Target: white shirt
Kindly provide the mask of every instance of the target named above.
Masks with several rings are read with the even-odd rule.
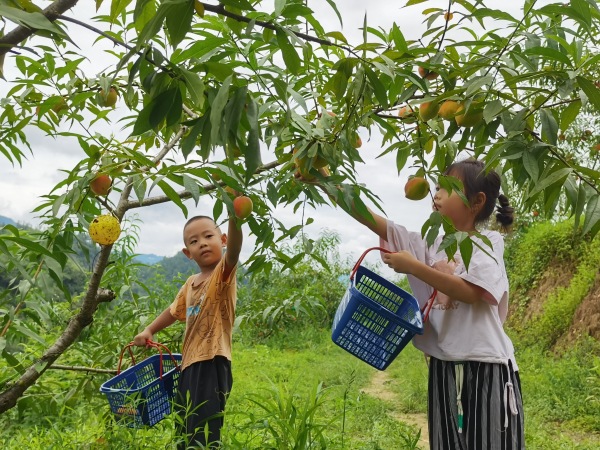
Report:
[[[508,308],[508,280],[503,258],[504,248],[503,238],[498,232],[486,230],[481,233],[492,242],[493,249],[476,237],[471,237],[481,248],[474,244],[468,272],[458,252],[455,256],[456,267],[454,274],[484,289],[485,293],[481,301],[474,304],[467,304],[440,294],[435,300],[422,335],[414,335],[413,344],[421,351],[438,359],[449,361],[476,361],[507,364],[510,359],[516,371],[513,345],[503,328]],[[429,248],[419,233],[407,231],[404,227],[387,220],[387,241],[381,240],[381,246],[391,251],[408,250],[419,260],[430,266],[439,261],[448,260],[445,251],[438,251],[443,236],[438,236],[433,245]],[[422,309],[433,292],[433,288],[415,277],[408,274],[408,280],[414,295]]]

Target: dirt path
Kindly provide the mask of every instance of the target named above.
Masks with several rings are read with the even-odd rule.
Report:
[[[389,389],[389,385],[392,381],[388,373],[384,371],[377,371],[372,378],[369,386],[363,389],[364,393],[383,401],[393,403],[396,399],[396,394]],[[418,444],[423,449],[429,449],[427,414],[416,413],[412,414],[407,414],[394,411],[390,415],[397,420],[421,430],[421,436]]]

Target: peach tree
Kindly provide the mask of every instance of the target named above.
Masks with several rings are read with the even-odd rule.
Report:
[[[214,217],[223,217],[233,210],[233,191],[252,198],[254,212],[247,220],[257,242],[247,268],[268,271],[274,262],[290,268],[303,256],[278,251],[278,242],[296,236],[310,216],[291,226],[281,223],[272,212],[279,204],[296,208],[330,201],[368,216],[363,199],[378,200],[355,181],[356,168],[363,163],[358,149],[357,131],[382,135],[382,154],[393,154],[398,170],[439,183],[450,190],[461,188],[456,179],[439,176],[450,162],[470,155],[502,173],[504,189],[516,195],[520,211],[541,210],[549,219],[573,216],[584,233],[594,236],[600,228],[598,177],[600,130],[592,122],[600,107],[598,36],[600,12],[595,1],[579,0],[557,3],[524,0],[519,16],[486,6],[487,2],[407,0],[404,8],[423,8],[424,32],[417,38],[403,35],[403,8],[390,29],[371,27],[365,15],[361,42],[353,43],[340,31],[325,29],[310,0],[225,0],[209,3],[196,0],[96,0],[94,16],[84,21],[91,3],[74,0],[37,1],[0,0],[0,61],[3,75],[0,152],[13,165],[26,168],[33,134],[71,144],[79,159],[73,167],[58,167],[65,176],[36,207],[44,231],[28,233],[8,225],[0,235],[0,250],[5,268],[16,273],[8,301],[1,304],[0,339],[4,371],[0,383],[0,413],[8,410],[89,327],[100,305],[126,292],[126,264],[109,266],[110,253],[128,251],[135,239],[135,230],[127,227],[116,244],[101,245],[80,303],[50,340],[41,338],[47,308],[41,291],[49,282],[69,297],[62,274],[77,247],[82,249],[89,224],[98,216],[109,214],[124,223],[134,210],[172,201],[187,215],[186,200],[209,196],[215,200]],[[428,241],[443,231],[448,252],[459,250],[468,261],[473,242],[434,212],[422,228]],[[112,179],[110,196],[94,195],[89,184],[101,172]],[[341,20],[342,2],[326,1],[326,11]],[[322,185],[332,198],[304,180],[306,174]]]

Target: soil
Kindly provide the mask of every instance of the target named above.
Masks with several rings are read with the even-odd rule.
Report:
[[[397,395],[388,387],[393,381],[387,372],[383,371],[377,371],[371,379],[370,385],[363,389],[363,393],[388,403],[393,403],[396,399]],[[397,411],[391,411],[390,416],[403,423],[421,430],[421,434],[418,444],[420,448],[427,449],[429,448],[427,415],[420,413],[414,413],[410,414]]]
[[[563,262],[559,263],[552,261],[547,268],[555,268],[560,267],[560,270],[546,270],[533,288],[528,293],[529,301],[524,312],[524,316],[518,320],[521,320],[525,323],[537,316],[542,312],[544,303],[549,294],[560,288],[564,288],[568,287],[576,269],[575,265],[568,266]]]
[[[583,300],[575,312],[570,330],[557,342],[557,347],[562,348],[568,347],[583,336],[589,336],[600,341],[600,275],[598,275],[594,286]]]

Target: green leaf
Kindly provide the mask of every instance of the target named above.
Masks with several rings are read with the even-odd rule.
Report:
[[[582,105],[580,100],[569,103],[568,105],[562,112],[560,119],[560,127],[561,131],[565,132],[574,121],[578,115]]]
[[[462,238],[459,242],[459,250],[464,264],[468,273],[468,270],[473,251],[473,242],[468,235]]]
[[[586,234],[592,230],[600,221],[600,195],[596,194],[589,199],[587,204],[584,221],[583,228],[583,233]]]
[[[283,30],[278,28],[276,32],[277,39],[280,50],[281,50],[284,62],[287,68],[292,74],[297,75],[299,74],[301,63],[300,57],[298,55],[294,47],[290,42],[287,35]]]
[[[404,53],[408,52],[408,46],[404,37],[401,31],[395,22],[392,27],[391,34],[392,39],[394,43],[396,50],[400,52],[400,53]]]
[[[211,103],[210,120],[211,125],[210,144],[215,145],[218,141],[220,131],[220,127],[222,123],[223,111],[229,99],[229,88],[232,80],[231,76],[226,78],[215,97]]]
[[[130,4],[132,0],[112,0],[110,10],[110,20],[114,23],[118,16],[125,11],[126,7]],[[99,5],[97,0],[97,10]]]
[[[173,0],[171,5],[166,14],[166,22],[165,20],[168,35],[172,46],[175,47],[181,42],[191,27],[192,18],[195,12],[194,5],[194,0]]]
[[[189,155],[193,150],[195,148],[197,139],[203,129],[206,116],[202,116],[201,118],[197,119],[191,127],[187,135],[182,139],[181,144],[181,148],[182,154],[186,160]]]
[[[245,156],[246,166],[246,179],[248,182],[254,174],[257,168],[262,164],[260,150],[260,137],[258,115],[258,106],[253,97],[249,97],[246,111],[246,115],[250,128],[248,135],[248,144]]]
[[[183,203],[180,197],[174,189],[164,180],[161,180],[156,183],[161,189],[168,198],[181,208],[186,218],[187,217],[188,211],[186,207]]]
[[[524,54],[529,55],[540,56],[545,61],[555,61],[563,64],[569,67],[572,67],[573,63],[566,54],[554,49],[547,47],[533,47],[527,49],[523,51]]]
[[[389,104],[387,96],[387,90],[379,78],[373,70],[370,67],[364,66],[365,72],[373,90],[377,100],[383,108],[388,108]]]
[[[171,61],[175,65],[191,59],[202,60],[203,56],[225,45],[228,41],[227,39],[215,36],[202,36],[202,38],[183,51],[174,55]]]
[[[590,102],[594,107],[595,109],[600,111],[600,90],[596,87],[594,83],[587,79],[581,76],[577,76],[576,79],[580,87],[587,97]]]
[[[556,171],[552,173],[548,176],[539,180],[532,190],[527,194],[527,199],[531,198],[543,190],[556,183],[562,183],[566,178],[573,170],[570,168],[564,168]]]
[[[186,190],[191,194],[197,206],[200,196],[200,188],[197,180],[192,178],[185,173],[182,175],[183,181],[183,185]]]
[[[0,4],[0,17],[16,23],[19,25],[38,30],[46,30],[66,38],[67,36],[58,26],[49,20],[40,12],[28,12],[15,8]]]
[[[184,81],[192,104],[196,108],[201,109],[203,106],[205,98],[204,95],[205,87],[204,83],[202,79],[197,73],[184,69],[180,69]]]
[[[556,145],[557,141],[558,133],[558,124],[554,116],[550,110],[544,108],[540,110],[540,116],[542,127],[542,139],[548,142],[553,145]]]
[[[539,174],[538,158],[531,149],[526,149],[523,153],[523,164],[527,172],[531,178],[534,183],[538,182]]]

